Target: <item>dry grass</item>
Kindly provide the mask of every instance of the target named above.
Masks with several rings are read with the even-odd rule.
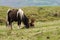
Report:
[[[52,40],[60,40],[60,20],[56,20],[58,21],[45,22],[35,22],[36,26],[35,24],[35,28],[28,28],[30,29],[23,28],[22,30],[22,26],[23,26],[22,24],[20,29],[18,29],[18,27],[15,23],[13,26],[13,30],[9,30],[8,27],[7,29],[5,25],[0,26],[0,40],[49,40],[47,39]]]

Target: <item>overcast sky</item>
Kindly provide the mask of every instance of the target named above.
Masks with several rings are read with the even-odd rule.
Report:
[[[18,7],[31,6],[45,6],[43,5],[48,6],[59,6],[60,4],[60,0],[0,0],[0,6],[9,6],[14,7]]]

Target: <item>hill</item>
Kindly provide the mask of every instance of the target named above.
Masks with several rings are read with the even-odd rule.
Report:
[[[38,7],[30,6],[32,7],[23,7],[22,9],[27,16],[31,18],[35,18],[37,22],[38,21],[42,21],[43,22],[48,21],[59,20],[60,18],[60,6],[50,6]],[[6,19],[7,10],[12,7],[8,7],[0,6],[0,23],[4,23]]]
[[[0,40],[60,40],[60,7],[56,6],[52,6],[38,7],[25,7],[21,9],[25,11],[24,12],[27,16],[32,18],[32,17],[36,19],[35,26],[34,28],[30,28],[28,29],[24,28],[23,29],[24,25],[21,25],[21,27],[18,31],[18,27],[17,24],[13,24],[13,30],[8,30],[10,29],[6,28],[6,25],[1,25],[6,23],[5,22],[7,13],[7,11],[8,9],[12,7],[7,7],[1,6],[0,9],[0,25],[1,23],[0,28]]]
[[[58,6],[45,6],[43,7],[27,7],[23,8],[24,11],[27,15],[32,17],[33,15],[34,19],[35,17],[38,22],[38,20],[41,21],[47,21],[51,20],[49,21],[59,19],[60,13],[60,7]]]

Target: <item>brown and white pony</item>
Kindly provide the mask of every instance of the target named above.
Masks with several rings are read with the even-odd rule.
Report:
[[[18,22],[19,29],[22,21],[26,28],[29,28],[29,26],[34,26],[34,23],[33,25],[34,22],[31,22],[34,20],[30,20],[32,21],[29,23],[29,19],[24,13],[22,9],[8,9],[7,14],[7,23],[6,23],[8,27],[8,24],[11,28],[12,30],[12,22],[15,22],[13,21]]]

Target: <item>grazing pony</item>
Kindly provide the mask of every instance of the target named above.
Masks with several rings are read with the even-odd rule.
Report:
[[[26,28],[29,28],[29,26],[35,26],[33,25],[33,21],[32,19],[30,24],[29,21],[29,19],[24,13],[22,9],[8,9],[7,14],[6,20],[7,19],[6,25],[8,26],[9,24],[9,28],[10,26],[12,30],[12,22],[15,22],[13,21],[18,22],[18,23],[19,29],[22,21]]]

